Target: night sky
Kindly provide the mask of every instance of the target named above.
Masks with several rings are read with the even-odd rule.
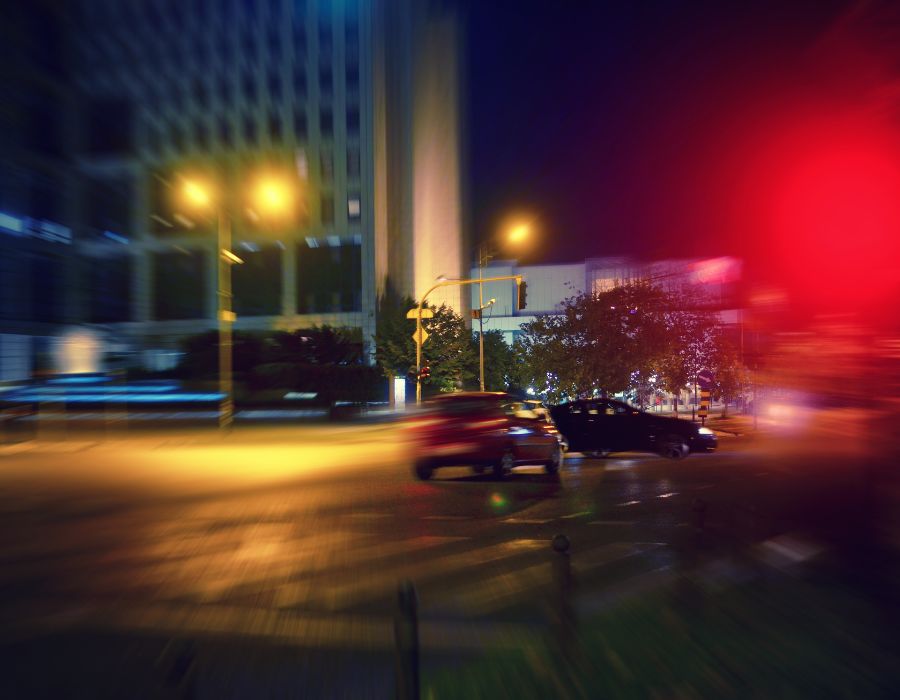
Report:
[[[502,215],[514,210],[534,213],[540,222],[542,245],[521,258],[529,262],[575,262],[591,256],[629,254],[647,258],[732,254],[750,257],[768,255],[760,228],[754,218],[767,195],[761,188],[784,164],[762,158],[787,131],[872,102],[872,94],[892,78],[882,70],[889,41],[871,39],[872,21],[848,15],[849,2],[830,0],[755,0],[751,2],[625,2],[615,3],[518,0],[473,3],[468,11],[468,134],[471,181],[471,222],[481,239],[499,229]]]

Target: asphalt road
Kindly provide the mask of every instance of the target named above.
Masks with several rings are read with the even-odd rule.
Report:
[[[303,650],[308,664],[320,652],[370,653],[360,686],[346,695],[382,697],[390,678],[397,583],[409,579],[417,588],[423,649],[471,653],[520,644],[524,637],[547,628],[558,556],[549,543],[559,532],[569,537],[579,610],[595,610],[705,557],[793,532],[797,559],[836,545],[835,531],[872,538],[859,514],[870,507],[859,469],[847,468],[856,447],[824,467],[791,439],[723,436],[717,454],[697,454],[678,462],[635,452],[597,461],[570,454],[559,477],[547,476],[539,467],[519,469],[502,481],[461,468],[442,469],[431,482],[413,479],[401,431],[392,426],[322,427],[245,429],[228,436],[162,433],[112,440],[70,434],[57,441],[9,446],[0,454],[0,626],[6,657],[19,659],[3,676],[14,694],[56,693],[61,682],[76,697],[121,696],[122,683],[165,676],[177,655],[171,640],[205,640],[209,646],[240,640],[240,649],[258,649],[261,643]],[[130,648],[127,677],[108,671],[108,660]],[[54,668],[53,682],[35,668]]]

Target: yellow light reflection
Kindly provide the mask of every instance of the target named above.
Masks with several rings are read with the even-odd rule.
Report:
[[[268,177],[261,180],[258,185],[255,193],[256,204],[262,213],[272,215],[283,215],[289,212],[293,200],[291,187],[283,180],[272,177]]]
[[[189,204],[195,207],[207,207],[211,204],[212,198],[209,189],[198,182],[193,180],[185,180],[182,190],[185,201]]]
[[[520,223],[511,227],[508,234],[508,243],[517,244],[524,242],[529,237],[531,230],[529,223]]]

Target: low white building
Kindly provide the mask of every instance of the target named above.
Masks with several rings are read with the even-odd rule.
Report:
[[[603,292],[630,281],[645,280],[669,289],[698,288],[727,325],[738,323],[740,314],[733,287],[740,277],[741,262],[735,258],[683,259],[643,262],[624,257],[590,258],[580,263],[520,266],[515,260],[498,260],[490,262],[481,272],[477,266],[471,269],[471,278],[504,276],[521,275],[527,285],[527,301],[525,309],[516,309],[516,284],[513,280],[483,283],[484,305],[494,300],[483,312],[484,331],[500,330],[510,345],[521,331],[521,325],[541,316],[558,313],[567,298],[589,291]],[[471,285],[471,304],[473,309],[479,309],[479,285]],[[478,321],[473,320],[473,331],[478,332]]]

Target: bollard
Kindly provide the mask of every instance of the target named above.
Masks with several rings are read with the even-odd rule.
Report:
[[[554,601],[554,617],[552,626],[556,631],[557,644],[562,655],[566,661],[572,661],[574,635],[576,623],[572,598],[574,583],[571,567],[570,551],[570,540],[563,534],[556,534],[552,540],[552,547],[556,555],[553,559]]]
[[[396,674],[397,696],[399,700],[418,700],[420,696],[419,685],[419,651],[417,597],[414,585],[409,581],[403,581],[398,587],[397,607],[394,624],[396,651]]]
[[[707,510],[707,504],[701,499],[695,498],[692,503],[693,523],[696,530],[701,531],[704,529]]]
[[[171,652],[171,664],[166,675],[165,684],[170,689],[178,696],[187,700],[192,700],[197,697],[196,676],[196,668],[195,664],[196,650],[194,643],[190,641],[173,642],[168,643],[161,657],[166,658]]]

